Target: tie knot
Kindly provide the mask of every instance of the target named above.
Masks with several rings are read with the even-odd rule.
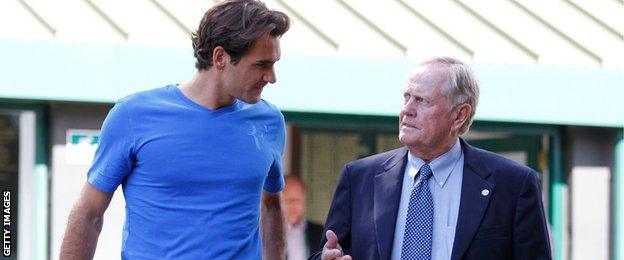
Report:
[[[432,175],[432,171],[429,165],[427,164],[425,164],[420,168],[419,173],[422,177],[421,178],[422,181],[425,181],[429,179]]]

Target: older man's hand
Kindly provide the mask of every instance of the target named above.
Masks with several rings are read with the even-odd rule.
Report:
[[[347,255],[344,255],[342,249],[338,243],[338,239],[336,235],[331,229],[326,232],[327,241],[324,246],[322,251],[321,260],[352,260],[351,256]]]

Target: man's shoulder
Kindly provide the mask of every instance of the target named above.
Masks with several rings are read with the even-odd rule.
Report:
[[[473,165],[483,165],[488,168],[488,170],[494,173],[501,173],[504,175],[512,175],[520,177],[524,177],[529,173],[534,173],[535,171],[527,166],[521,164],[503,156],[490,151],[468,145],[464,148],[465,163]]]
[[[261,109],[265,110],[274,115],[283,117],[283,116],[280,110],[273,104],[263,99],[261,99],[255,105],[259,107]]]
[[[322,232],[323,228],[323,226],[314,222],[307,220],[306,227],[309,230],[319,231]]]
[[[158,98],[171,95],[171,92],[172,88],[177,87],[174,85],[169,85],[165,86],[136,92],[125,97],[119,100],[126,102],[133,101],[133,102],[141,100],[146,100]]]
[[[170,91],[172,87],[175,87],[175,85],[168,85],[168,86],[151,89],[137,92],[124,97],[118,100],[116,103],[128,107],[130,107],[142,104],[146,104],[146,102],[151,102],[161,100],[169,96],[171,93]]]
[[[252,104],[239,100],[243,104],[239,110],[243,113],[239,115],[246,118],[246,120],[262,122],[262,124],[266,124],[278,127],[282,127],[285,123],[285,118],[281,111],[274,105],[262,99],[257,102]]]
[[[369,156],[359,159],[353,161],[347,164],[349,166],[365,166],[376,165],[384,165],[398,162],[402,158],[407,154],[407,150],[405,147],[401,147],[395,149],[380,153]]]

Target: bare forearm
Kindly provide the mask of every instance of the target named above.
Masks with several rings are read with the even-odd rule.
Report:
[[[75,207],[70,214],[66,230],[61,248],[60,259],[80,260],[85,259],[93,259],[97,243],[98,237],[102,228],[102,217],[97,217],[89,216],[81,207]]]
[[[285,259],[286,235],[286,223],[282,207],[281,199],[281,195],[264,192],[261,210],[261,229],[263,248],[263,259]]]

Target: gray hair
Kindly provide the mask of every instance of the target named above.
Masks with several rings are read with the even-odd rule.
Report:
[[[444,87],[444,91],[449,101],[451,108],[455,107],[461,104],[469,104],[472,108],[471,114],[469,115],[468,119],[460,129],[459,134],[467,132],[473,120],[478,103],[479,95],[479,86],[472,70],[468,66],[468,65],[457,59],[449,57],[435,57],[420,64],[423,65],[433,66],[445,68],[448,75],[447,82]]]

